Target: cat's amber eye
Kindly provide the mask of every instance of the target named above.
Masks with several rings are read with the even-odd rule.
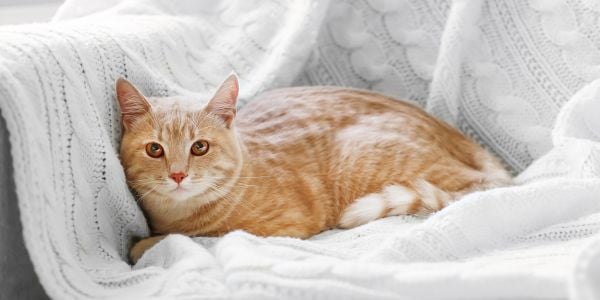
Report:
[[[194,143],[191,148],[191,153],[196,156],[200,156],[204,155],[208,152],[209,148],[209,144],[207,141],[203,140],[199,140]]]
[[[153,143],[148,143],[145,148],[147,153],[150,157],[157,158],[158,158],[164,155],[164,151],[161,145],[157,143],[151,142]]]

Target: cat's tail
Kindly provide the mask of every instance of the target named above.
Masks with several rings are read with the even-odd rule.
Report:
[[[357,199],[342,211],[339,223],[340,228],[351,228],[382,217],[400,215],[427,215],[443,208],[463,194],[447,192],[441,189],[424,179],[418,179],[413,182],[404,184],[397,184],[386,186],[381,192],[368,194]]]
[[[481,152],[476,155],[476,170],[472,176],[473,183],[467,188],[460,191],[452,192],[444,190],[424,179],[418,179],[413,182],[412,187],[418,196],[418,200],[420,204],[419,211],[415,214],[428,214],[439,210],[445,207],[452,202],[469,193],[510,185],[512,182],[512,177],[495,157],[486,152]]]
[[[442,209],[464,194],[460,192],[450,192],[443,190],[424,179],[418,179],[413,182],[412,187],[416,194],[413,214],[418,215],[426,215]]]
[[[488,173],[482,173],[474,178],[477,182],[472,187],[464,190],[453,192],[444,190],[433,184],[425,179],[417,179],[409,183],[401,184],[397,184],[386,186],[381,192],[368,194],[357,199],[343,210],[339,221],[338,226],[342,228],[350,228],[361,225],[379,218],[390,216],[403,215],[411,215],[424,216],[440,210],[461,197],[466,194],[478,190],[505,185],[510,178],[505,171],[495,174],[496,170],[496,166],[492,166],[493,169]]]

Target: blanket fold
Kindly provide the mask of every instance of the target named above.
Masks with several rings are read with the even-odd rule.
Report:
[[[600,299],[600,117],[600,83],[597,65],[600,60],[600,34],[597,30],[600,8],[594,1],[439,1],[435,0],[251,1],[134,0],[112,1],[68,0],[50,25],[0,27],[0,110],[9,130],[14,173],[26,247],[44,288],[52,298],[176,298],[302,299],[311,298],[376,299],[517,299]],[[371,89],[414,102],[454,125],[498,155],[518,175],[515,186],[473,193],[428,218],[405,216],[382,219],[350,230],[331,230],[307,240],[287,238],[260,238],[238,230],[220,238],[169,236],[148,251],[134,267],[125,262],[132,239],[149,234],[145,220],[127,186],[118,155],[120,133],[119,114],[114,97],[114,81],[125,76],[150,97],[187,93],[205,98],[232,69],[241,76],[241,106],[262,90],[293,85],[337,85]]]

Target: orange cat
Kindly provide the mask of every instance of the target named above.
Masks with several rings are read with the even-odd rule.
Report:
[[[260,95],[236,115],[238,84],[236,76],[231,74],[208,103],[176,98],[146,98],[124,79],[117,80],[117,95],[121,109],[124,132],[121,147],[121,157],[129,184],[139,194],[139,202],[146,214],[154,237],[143,240],[135,245],[130,253],[133,261],[137,261],[144,251],[169,233],[180,233],[192,236],[219,236],[238,228],[260,236],[288,236],[306,238],[333,227],[351,228],[385,216],[410,214],[423,215],[436,211],[468,192],[509,184],[510,176],[492,155],[451,127],[433,118],[417,107],[373,92],[335,87],[301,87],[276,90]]]

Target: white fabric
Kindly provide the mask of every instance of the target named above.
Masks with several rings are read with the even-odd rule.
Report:
[[[597,1],[513,0],[297,1],[166,1],[154,0],[99,3],[88,0],[69,0],[50,27],[36,25],[0,28],[0,108],[9,130],[25,243],[44,288],[56,299],[105,297],[124,298],[170,297],[187,298],[228,298],[447,299],[600,298],[600,81],[594,81],[600,73],[600,6]],[[241,77],[242,103],[264,89],[295,84],[334,84],[373,89],[416,102],[473,137],[499,155],[516,172],[521,172],[516,186],[472,194],[427,219],[408,217],[385,218],[352,230],[328,231],[307,241],[287,238],[260,238],[238,231],[219,239],[170,236],[149,251],[133,269],[124,261],[132,237],[148,234],[144,219],[129,191],[117,155],[120,130],[113,89],[114,79],[125,75],[150,96],[193,92],[206,97],[233,68]]]

